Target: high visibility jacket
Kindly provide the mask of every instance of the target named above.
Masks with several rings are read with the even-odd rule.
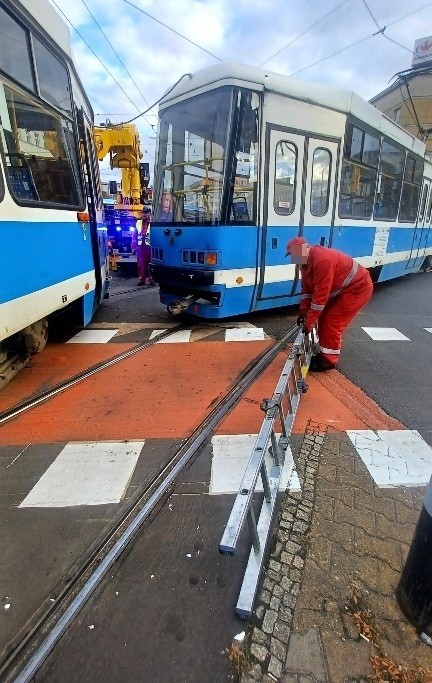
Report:
[[[141,219],[137,219],[135,226],[135,230],[132,241],[134,247],[139,246],[145,245],[150,246],[150,223],[146,220]]]
[[[364,278],[368,283],[370,278],[367,270],[348,256],[337,250],[318,246],[311,246],[307,263],[301,267],[301,291],[300,312],[306,315],[306,324],[309,329],[315,325],[328,302],[339,295],[353,284]]]

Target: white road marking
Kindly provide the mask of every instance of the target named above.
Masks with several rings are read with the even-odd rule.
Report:
[[[209,494],[228,494],[237,493],[257,438],[257,434],[245,434],[241,435],[217,435],[212,438],[213,455],[212,457],[211,478],[209,490]],[[300,491],[300,482],[294,466],[291,449],[287,448],[280,486],[280,490],[286,490],[288,486],[290,491]],[[271,455],[266,453],[266,462],[269,474],[273,461]],[[259,477],[256,489],[258,491],[264,491]]]
[[[19,508],[36,507],[61,507],[118,503],[123,496],[131,478],[145,441],[130,442],[112,442],[72,443],[66,445],[20,505]]]
[[[178,343],[189,342],[192,330],[180,330],[175,332],[170,336],[157,342],[158,343]],[[150,334],[150,339],[152,339],[167,331],[168,330],[155,330]]]
[[[373,340],[382,341],[410,341],[410,339],[400,332],[395,328],[374,327],[361,327]]]
[[[432,333],[432,328],[425,328],[424,327],[425,331]]]
[[[115,336],[119,329],[84,329],[79,332],[65,343],[98,343],[96,344],[106,343]]]
[[[353,430],[347,432],[349,437],[376,484],[380,488],[389,488],[399,486],[426,486],[430,479],[432,471],[432,448],[427,444],[416,430],[396,430],[392,431],[380,430],[376,432],[369,430]]]
[[[246,328],[227,329],[225,332],[225,342],[240,341],[248,341],[263,340],[265,339],[264,330],[261,328],[254,328],[244,327]]]

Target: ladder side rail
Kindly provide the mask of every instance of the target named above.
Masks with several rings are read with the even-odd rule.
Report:
[[[219,546],[220,554],[234,555],[236,546],[248,514],[250,502],[254,493],[257,481],[268,446],[281,399],[286,390],[296,359],[296,353],[292,349],[282,370],[272,401],[273,407],[268,410],[264,419],[241,483],[240,488],[235,500]],[[295,341],[305,335],[300,332]]]

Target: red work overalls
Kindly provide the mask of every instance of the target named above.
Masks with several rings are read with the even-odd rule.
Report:
[[[307,264],[301,267],[301,278],[302,287],[301,292],[300,312],[306,316],[306,328],[311,329],[317,322],[320,350],[320,355],[327,364],[335,366],[339,359],[343,333],[358,312],[364,307],[371,297],[373,289],[373,284],[368,271],[350,257],[336,250],[319,246],[311,246]]]

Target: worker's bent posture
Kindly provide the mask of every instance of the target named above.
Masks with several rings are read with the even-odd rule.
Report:
[[[288,242],[286,256],[290,255],[292,263],[301,264],[301,298],[299,315],[297,321],[307,334],[317,323],[319,340],[319,353],[311,359],[310,370],[332,369],[337,365],[340,353],[343,333],[353,319],[369,300],[373,290],[373,284],[368,271],[350,257],[334,249],[317,246],[310,246],[303,237],[297,237]]]

